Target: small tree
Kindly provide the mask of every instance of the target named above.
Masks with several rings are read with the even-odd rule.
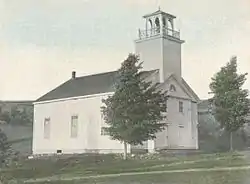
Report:
[[[9,124],[11,119],[10,114],[9,112],[2,112],[0,115],[0,120],[6,122],[8,124]]]
[[[232,142],[233,137],[233,133],[243,126],[249,120],[245,119],[249,112],[249,100],[247,99],[248,91],[241,88],[246,80],[247,73],[243,74],[237,74],[237,57],[232,57],[230,61],[223,67],[221,69],[212,79],[210,86],[211,92],[213,95],[212,101],[214,105],[214,111],[216,120],[218,121],[223,129],[230,133],[230,149],[232,152],[233,148]]]
[[[7,163],[8,153],[10,149],[10,144],[8,142],[7,137],[4,132],[0,129],[0,168],[6,165]]]
[[[123,62],[121,67],[118,71],[117,80],[115,86],[115,91],[114,95],[109,97],[105,100],[103,100],[104,106],[103,105],[102,110],[104,117],[105,122],[108,126],[106,130],[113,140],[117,140],[123,142],[124,146],[124,159],[128,158],[127,157],[127,144],[136,145],[141,144],[145,141],[154,139],[156,133],[164,129],[166,124],[162,121],[166,116],[162,113],[166,111],[166,105],[167,99],[166,94],[156,88],[158,84],[152,84],[152,82],[146,82],[142,79],[140,70],[143,63],[139,63],[139,57],[132,54],[129,54],[128,58]]]
[[[19,161],[18,160],[18,154],[14,151],[12,150],[11,145],[8,141],[7,137],[3,130],[0,127],[0,169],[8,167],[15,162]],[[0,184],[3,183],[9,183],[11,179],[13,179],[12,177],[7,174],[1,173],[0,178]]]

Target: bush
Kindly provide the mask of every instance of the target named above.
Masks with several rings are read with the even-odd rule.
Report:
[[[7,168],[9,167],[13,164],[17,163],[18,159],[18,154],[11,149],[11,146],[9,142],[8,141],[7,137],[4,132],[0,128],[0,168]],[[5,184],[10,183],[10,180],[13,179],[10,174],[4,174],[4,172],[1,172],[0,180],[0,184],[3,183]]]

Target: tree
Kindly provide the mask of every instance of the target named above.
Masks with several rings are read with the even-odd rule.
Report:
[[[10,149],[10,145],[7,139],[7,137],[3,131],[2,130],[1,128],[0,130],[0,168],[6,165],[7,163],[8,153]]]
[[[246,118],[249,112],[249,100],[247,99],[248,95],[248,91],[246,89],[242,89],[243,84],[246,80],[247,73],[243,74],[237,74],[237,57],[232,57],[230,61],[225,66],[221,68],[221,70],[212,77],[212,81],[209,86],[213,95],[212,102],[214,106],[214,114],[216,119],[220,124],[221,128],[230,133],[230,150],[233,151],[233,132],[234,132],[241,128],[244,124],[248,122],[247,118]]]
[[[32,123],[32,113],[27,112],[27,110],[26,109],[20,110],[19,111],[17,107],[13,107],[10,114],[10,119],[9,123],[13,125],[31,125]]]
[[[0,131],[0,169],[8,167],[15,162],[17,162],[18,154],[14,151],[12,150],[11,145],[8,141],[7,137],[3,130],[1,128]],[[2,183],[6,183],[13,178],[7,174],[1,173],[0,180],[0,184]]]
[[[15,106],[11,108],[11,112],[6,111],[1,113],[0,114],[0,119],[1,121],[5,121],[7,124],[16,125],[32,125],[33,118],[33,114],[32,110],[31,112],[25,109],[19,110],[17,110],[19,109]]]
[[[110,96],[105,100],[103,100],[104,105],[102,108],[102,112],[104,116],[105,123],[109,126],[104,128],[113,140],[118,140],[124,144],[124,159],[128,158],[127,157],[127,144],[136,145],[141,144],[145,141],[154,139],[156,133],[164,129],[166,124],[163,121],[165,117],[167,97],[165,92],[163,92],[157,88],[158,84],[154,84],[151,82],[147,82],[142,79],[141,74],[142,63],[139,63],[139,57],[132,54],[129,54],[128,58],[122,63],[121,67],[118,71],[117,79],[115,83],[115,93],[111,96]]]
[[[9,112],[4,112],[0,114],[0,120],[6,122],[7,124],[10,123],[10,119],[11,120]]]

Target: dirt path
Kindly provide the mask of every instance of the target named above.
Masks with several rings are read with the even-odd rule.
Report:
[[[246,170],[250,169],[250,166],[242,166],[238,167],[226,167],[208,168],[203,168],[191,169],[173,170],[157,171],[139,172],[122,173],[118,174],[109,174],[92,176],[88,176],[70,177],[61,177],[55,176],[57,177],[52,177],[36,179],[26,180],[25,183],[45,182],[52,181],[66,181],[81,180],[95,178],[103,178],[125,176],[141,175],[152,174],[172,173],[176,173],[195,172],[200,172],[219,171],[223,171],[242,170]]]
[[[185,160],[181,161],[168,164],[163,164],[151,166],[150,167],[136,168],[134,169],[137,170],[138,168],[138,172],[140,169],[151,169],[164,167],[169,166],[174,166],[184,164],[190,164],[202,162],[210,160],[207,158],[202,158],[204,159],[194,160]],[[228,158],[226,157],[220,157],[222,158],[218,158],[212,159],[212,161],[217,160],[225,160]],[[243,157],[243,156],[244,155],[240,156]]]

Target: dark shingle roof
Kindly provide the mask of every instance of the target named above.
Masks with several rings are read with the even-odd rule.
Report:
[[[116,71],[111,71],[113,72],[109,72],[92,75],[80,77],[76,77],[75,79],[71,79],[67,81],[48,93],[36,100],[36,102],[52,100],[65,98],[81,96],[85,96],[87,95],[104,93],[109,92],[113,92],[114,90],[114,85],[118,72]],[[142,72],[142,75],[149,74],[153,73],[156,70],[151,70],[153,71],[148,71]]]

